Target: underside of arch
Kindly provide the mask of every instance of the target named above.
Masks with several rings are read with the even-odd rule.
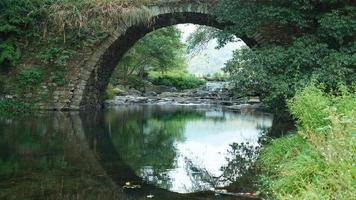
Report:
[[[110,78],[115,68],[126,52],[140,39],[148,33],[157,29],[178,24],[190,23],[200,25],[204,25],[214,27],[223,30],[229,23],[219,23],[214,16],[205,13],[189,12],[174,12],[172,13],[167,13],[158,15],[153,18],[152,22],[148,25],[144,23],[134,25],[128,28],[125,32],[114,39],[115,40],[110,41],[105,49],[99,49],[96,53],[97,59],[91,60],[91,64],[95,67],[91,68],[86,66],[82,66],[83,69],[79,75],[75,83],[73,83],[74,87],[70,89],[69,93],[66,97],[64,105],[55,106],[58,110],[82,110],[90,108],[96,108],[101,107],[104,100],[104,94]],[[248,46],[253,46],[257,44],[254,40],[247,37],[240,37]]]

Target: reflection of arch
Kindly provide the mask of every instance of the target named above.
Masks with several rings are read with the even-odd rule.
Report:
[[[147,195],[151,194],[156,199],[169,199],[173,200],[198,199],[214,199],[214,193],[210,192],[205,192],[182,194],[159,188],[145,182],[139,177],[135,173],[122,159],[120,155],[115,148],[110,137],[109,132],[105,126],[104,117],[102,112],[97,112],[93,118],[92,113],[87,115],[81,115],[81,119],[83,126],[75,128],[82,129],[85,133],[90,146],[102,168],[105,170],[107,175],[120,187],[124,186],[126,182],[141,185],[140,189],[125,190],[118,191],[120,192],[129,199],[145,199]],[[228,197],[223,199],[229,199]]]
[[[151,7],[149,10],[153,13],[149,25],[144,22],[134,22],[122,25],[121,29],[115,34],[111,36],[97,48],[88,61],[84,62],[75,72],[71,73],[71,77],[68,84],[54,93],[54,99],[57,99],[53,106],[57,109],[65,110],[66,109],[78,109],[90,107],[99,107],[103,100],[103,92],[116,65],[125,53],[141,38],[146,34],[156,29],[173,25],[185,23],[190,23],[210,26],[222,29],[228,24],[220,23],[213,16],[208,13],[208,6],[200,3],[195,4],[197,5],[187,4],[179,5],[175,7]],[[251,37],[239,37],[249,46],[253,46],[258,43]]]

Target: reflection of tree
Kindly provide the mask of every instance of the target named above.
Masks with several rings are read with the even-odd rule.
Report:
[[[188,174],[190,178],[192,184],[191,191],[207,191],[213,188],[215,188],[219,186],[221,176],[217,177],[212,174],[207,170],[203,168],[198,165],[194,164],[194,162],[186,158],[185,159],[186,167],[186,171]]]
[[[206,190],[214,188],[221,188],[229,185],[228,187],[231,191],[240,192],[251,192],[253,189],[253,179],[255,174],[255,170],[254,163],[258,155],[259,147],[245,143],[237,144],[239,143],[233,143],[230,150],[228,152],[229,156],[226,158],[227,164],[221,168],[222,174],[219,176],[215,176],[210,173],[205,169],[195,165],[193,162],[187,159],[186,161],[187,167],[187,171],[190,175],[193,186],[193,190]]]
[[[184,140],[184,126],[187,119],[202,117],[202,115],[187,111],[177,110],[153,110],[142,108],[144,109],[122,111],[110,119],[111,121],[112,139],[114,144],[126,162],[139,174],[148,182],[170,189],[171,185],[167,170],[175,168],[176,163],[175,159],[177,155],[176,151],[175,142]]]

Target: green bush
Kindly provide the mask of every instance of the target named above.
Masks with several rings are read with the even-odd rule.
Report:
[[[43,74],[41,70],[37,68],[27,68],[29,69],[24,69],[19,72],[17,78],[19,85],[22,89],[29,90],[27,89],[32,89],[36,86],[37,86],[42,82],[43,78]]]
[[[321,89],[312,84],[307,86],[304,90],[297,92],[296,96],[288,103],[291,112],[298,120],[298,131],[294,134],[274,140],[262,150],[258,160],[258,165],[261,169],[260,184],[260,188],[263,195],[268,199],[354,199],[355,184],[356,172],[354,164],[356,161],[355,155],[356,145],[355,133],[356,127],[356,94],[354,89],[350,90],[343,86],[340,86],[338,91],[333,94],[324,94]]]
[[[26,103],[21,102],[14,100],[0,100],[0,114],[6,114],[6,113],[10,114],[17,113],[21,112],[26,111],[26,112],[32,109],[31,105]]]
[[[151,72],[149,76],[149,78],[153,84],[158,85],[163,85],[168,86],[175,87],[178,89],[191,89],[199,87],[205,84],[207,82],[204,80],[200,79],[193,75],[189,74],[186,72],[175,71],[172,71],[162,74],[158,72]]]
[[[331,101],[327,95],[325,94],[318,88],[313,85],[309,85],[301,91],[297,92],[296,96],[290,101],[289,105],[291,113],[296,117],[299,123],[303,127],[299,127],[308,131],[312,131],[330,124],[328,117],[330,115],[329,108],[331,104]]]

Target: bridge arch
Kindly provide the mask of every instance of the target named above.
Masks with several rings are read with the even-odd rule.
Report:
[[[149,20],[143,21],[123,23],[119,30],[104,41],[93,53],[87,61],[83,62],[77,71],[72,73],[67,85],[54,92],[54,102],[51,107],[58,110],[80,110],[90,108],[101,107],[104,98],[105,89],[112,74],[117,64],[127,51],[140,39],[148,33],[160,28],[166,27],[178,24],[190,23],[200,25],[204,25],[214,27],[219,29],[223,29],[230,23],[222,23],[216,20],[214,16],[209,13],[209,7],[212,5],[197,3],[195,4],[184,4],[173,6],[153,6],[148,8],[151,16]],[[258,43],[251,37],[245,37],[239,37],[249,46],[253,46]]]

